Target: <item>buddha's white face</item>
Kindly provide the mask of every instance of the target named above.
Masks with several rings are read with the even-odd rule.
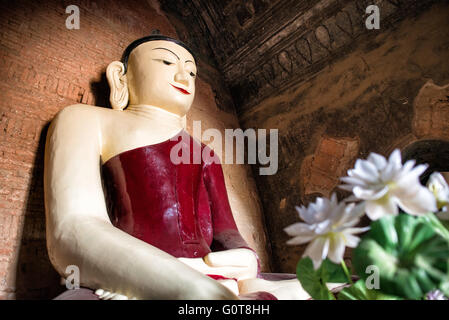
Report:
[[[171,41],[157,40],[144,43],[135,48],[131,53],[128,60],[127,78],[128,82],[130,104],[144,104],[158,107],[181,116],[185,115],[191,106],[194,98],[195,90],[195,79],[197,71],[196,65],[193,57],[186,49]]]

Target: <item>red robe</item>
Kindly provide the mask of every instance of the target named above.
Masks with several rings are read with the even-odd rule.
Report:
[[[229,203],[221,165],[218,158],[211,149],[195,140],[186,131],[181,131],[175,138],[153,145],[146,146],[123,152],[108,160],[103,166],[103,176],[107,191],[108,210],[113,225],[135,237],[144,241],[176,257],[185,257],[189,258],[204,257],[208,252],[236,248],[250,248],[240,234],[235,223]],[[190,163],[174,164],[170,157],[171,149],[175,147],[189,153]],[[199,156],[194,164],[193,150],[200,150],[211,155],[205,163]]]

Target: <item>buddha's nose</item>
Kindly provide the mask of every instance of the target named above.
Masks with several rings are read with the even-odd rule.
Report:
[[[184,69],[180,69],[175,75],[175,82],[179,83],[187,87],[189,86],[189,82],[187,73]]]

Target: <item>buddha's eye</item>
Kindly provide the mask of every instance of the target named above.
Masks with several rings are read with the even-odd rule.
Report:
[[[164,59],[152,59],[155,61],[161,62],[165,64],[166,65],[172,65],[176,64],[172,62]]]
[[[190,71],[190,76],[195,77],[197,75],[195,73],[191,72]]]

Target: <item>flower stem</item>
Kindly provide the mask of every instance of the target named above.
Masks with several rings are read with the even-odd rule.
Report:
[[[352,280],[345,262],[342,258],[341,265],[344,271],[349,283],[352,285],[354,284]]]
[[[434,213],[430,213],[426,215],[425,214],[424,218],[431,223],[431,224],[434,228],[436,232],[443,236],[446,240],[449,240],[449,231],[442,223],[437,217]]]

